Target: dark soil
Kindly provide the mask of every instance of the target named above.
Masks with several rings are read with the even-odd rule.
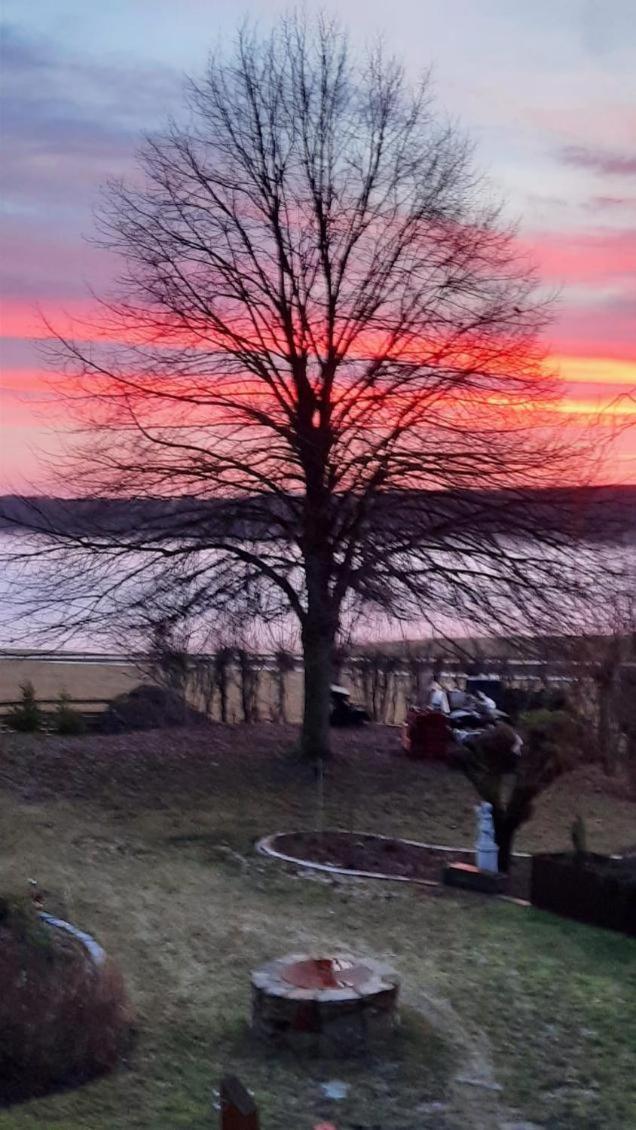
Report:
[[[396,839],[382,839],[373,835],[353,834],[346,832],[328,831],[321,835],[309,833],[293,833],[280,835],[275,842],[276,849],[292,857],[351,870],[379,873],[396,877],[441,882],[445,866],[452,862],[474,863],[474,853],[460,849],[451,852],[422,847]],[[511,897],[529,900],[530,880],[530,858],[515,858],[504,892]]]

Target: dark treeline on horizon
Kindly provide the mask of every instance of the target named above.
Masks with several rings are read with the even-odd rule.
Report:
[[[153,533],[157,536],[211,536],[222,527],[225,534],[237,537],[252,535],[262,526],[262,537],[268,537],[267,512],[273,516],[277,502],[275,498],[207,499],[194,496],[90,499],[11,495],[0,496],[0,530],[6,533],[25,531],[76,534],[120,531],[127,534],[142,526],[145,534]],[[636,539],[636,485],[608,485],[546,490],[496,492],[474,491],[411,491],[411,506],[421,522],[422,506],[431,514],[431,529],[442,519],[448,523],[456,513],[465,523],[467,514],[473,509],[475,524],[490,526],[505,535],[507,520],[518,529],[516,521],[521,508],[528,509],[531,521],[533,507],[545,518],[545,511],[552,509],[557,517],[560,506],[577,515],[580,524],[580,535],[586,539],[631,542]],[[383,521],[390,521],[395,492],[386,492]]]

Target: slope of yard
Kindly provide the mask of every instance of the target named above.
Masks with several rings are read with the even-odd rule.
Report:
[[[310,879],[253,855],[253,838],[276,829],[316,826],[318,793],[313,774],[292,757],[293,731],[266,725],[246,728],[215,727],[208,733],[171,732],[112,738],[66,739],[3,736],[0,758],[0,889],[23,890],[32,877],[48,892],[47,905],[95,934],[122,966],[138,1013],[138,1036],[129,1062],[116,1074],[75,1090],[0,1111],[0,1130],[169,1130],[214,1128],[213,1090],[224,1070],[234,1070],[255,1090],[263,1113],[263,1130],[310,1130],[321,1118],[334,1120],[339,1130],[451,1130],[467,1126],[492,1130],[524,1121],[555,1130],[625,1130],[636,1123],[632,1052],[636,1037],[636,946],[628,939],[515,906],[457,893],[425,893],[396,885]],[[280,952],[340,946],[390,960],[403,977],[403,1028],[383,1060],[364,1064],[314,1063],[271,1054],[249,1039],[249,969]],[[392,756],[397,732],[372,728],[358,735],[338,735],[338,754],[325,782],[325,827],[330,824],[457,844],[471,844],[474,795],[462,777],[439,766],[419,766]],[[519,846],[566,847],[573,813],[585,815],[591,848],[619,850],[636,842],[635,806],[624,798],[621,784],[589,772],[562,781],[544,800]],[[335,1077],[351,1084],[346,1101],[330,1102],[319,1084]]]

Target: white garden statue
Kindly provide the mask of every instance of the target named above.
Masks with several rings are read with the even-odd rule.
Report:
[[[476,861],[477,867],[481,870],[498,873],[498,848],[495,841],[492,811],[492,804],[485,802],[475,807],[477,819]]]

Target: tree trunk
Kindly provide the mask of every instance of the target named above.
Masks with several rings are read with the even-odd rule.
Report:
[[[286,674],[281,668],[277,672],[277,719],[279,723],[287,723]]]
[[[330,688],[332,681],[332,659],[335,633],[327,629],[313,629],[307,626],[302,634],[304,666],[304,707],[301,737],[301,747],[302,755],[309,760],[317,761],[330,756]]]
[[[493,805],[493,823],[496,843],[499,849],[498,863],[500,871],[507,873],[510,868],[514,838],[519,827],[531,818],[533,802],[536,795],[536,789],[522,784],[516,784],[505,808],[501,806]]]
[[[214,664],[214,678],[219,695],[220,709],[220,718],[222,723],[228,723],[228,686],[230,674],[230,666],[232,659],[228,649],[222,648],[216,653]]]
[[[258,703],[258,689],[260,673],[256,667],[256,658],[246,650],[241,649],[238,654],[239,661],[241,705],[244,723],[250,723],[257,722],[259,718]]]
[[[224,672],[218,683],[220,706],[220,715],[222,723],[228,723],[228,703],[227,680]]]
[[[636,801],[636,730],[631,729],[626,735],[626,747],[625,752],[628,777],[632,799]]]
[[[493,821],[495,832],[495,838],[498,848],[498,862],[499,872],[508,873],[511,864],[512,850],[514,838],[518,825],[509,819],[506,813],[502,811],[498,812],[493,808]]]
[[[604,771],[607,776],[615,775],[617,760],[616,737],[613,724],[615,712],[614,708],[616,681],[616,671],[605,672],[605,676],[597,680],[598,710],[597,736],[600,755]]]

